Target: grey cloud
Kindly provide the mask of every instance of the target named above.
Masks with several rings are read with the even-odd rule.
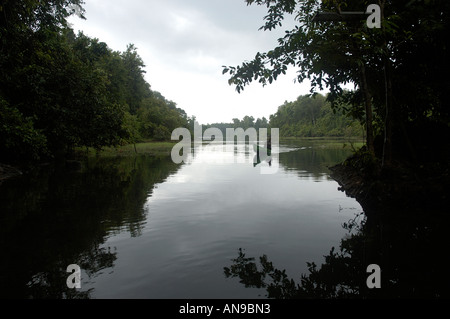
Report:
[[[138,0],[125,2],[116,0],[110,1],[88,1],[86,6],[88,23],[102,24],[102,27],[115,37],[127,39],[131,42],[144,45],[163,58],[174,63],[195,52],[221,59],[226,59],[233,63],[238,63],[245,55],[249,60],[258,51],[272,47],[276,38],[272,35],[257,30],[263,23],[265,8],[257,6],[246,6],[244,0],[184,0],[150,1]],[[96,19],[96,21],[89,21],[89,19]]]

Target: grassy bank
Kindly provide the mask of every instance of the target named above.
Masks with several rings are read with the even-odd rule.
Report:
[[[288,144],[293,142],[297,143],[300,141],[304,143],[312,146],[316,148],[336,149],[340,149],[344,148],[355,151],[359,149],[364,145],[365,145],[365,141],[361,138],[357,137],[344,138],[340,137],[307,137],[303,138],[295,137],[280,137],[280,143],[284,143]]]
[[[92,148],[89,148],[86,152],[86,149],[79,149],[78,151],[90,157],[100,156],[103,157],[131,156],[139,155],[164,156],[169,156],[173,147],[178,141],[170,142],[172,141],[164,142],[148,141],[150,142],[145,142],[120,146],[116,147],[108,147],[104,148],[99,152]]]

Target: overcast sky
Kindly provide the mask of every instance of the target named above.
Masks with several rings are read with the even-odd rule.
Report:
[[[284,101],[293,101],[300,95],[309,93],[310,83],[294,83],[295,69],[291,70],[272,84],[263,88],[258,82],[254,82],[238,95],[234,87],[228,85],[228,75],[222,75],[222,65],[238,66],[245,60],[252,60],[257,52],[265,52],[277,46],[277,39],[283,35],[285,29],[291,29],[293,25],[292,16],[279,31],[258,31],[259,27],[263,25],[263,18],[267,12],[265,7],[253,5],[248,7],[244,0],[101,0],[85,0],[86,20],[73,17],[69,20],[75,30],[81,30],[87,35],[107,43],[112,50],[125,51],[127,44],[132,43],[137,47],[138,53],[146,65],[146,79],[152,89],[158,91],[168,99],[173,101],[190,116],[195,115],[201,124],[220,122],[231,122],[233,117],[241,119],[246,115],[269,118]]]

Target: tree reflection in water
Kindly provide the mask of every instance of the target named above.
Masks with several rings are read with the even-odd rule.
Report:
[[[29,297],[37,299],[58,299],[62,298],[67,299],[90,299],[94,288],[84,291],[76,289],[71,289],[66,286],[66,279],[71,274],[66,272],[67,266],[69,261],[63,262],[59,261],[53,265],[51,271],[45,271],[34,274],[26,286],[26,292]],[[113,267],[117,256],[116,252],[111,252],[110,246],[108,249],[95,246],[88,251],[85,251],[76,259],[79,266],[87,276],[89,281],[98,275],[102,270]],[[84,282],[87,278],[81,278]]]
[[[24,177],[8,181],[2,185],[0,192],[0,250],[2,254],[2,261],[0,265],[0,283],[3,289],[0,293],[0,298],[33,298],[37,299],[52,298],[91,298],[94,292],[84,288],[104,271],[112,271],[117,257],[116,249],[106,244],[107,239],[114,234],[126,231],[132,237],[140,236],[147,215],[142,207],[156,185],[178,170],[181,166],[173,163],[170,159],[144,156],[118,158],[91,158],[87,160],[82,171],[76,172],[68,171],[64,168],[52,167],[37,169]],[[66,271],[69,264],[77,264],[82,270],[81,278],[82,290],[67,288],[66,280],[69,275]]]
[[[300,298],[326,299],[343,298],[449,298],[450,279],[446,275],[446,264],[441,260],[446,253],[447,238],[445,238],[446,222],[443,222],[442,215],[420,214],[410,211],[408,215],[397,212],[374,214],[359,214],[343,226],[349,233],[341,240],[339,249],[332,247],[320,268],[313,262],[307,262],[308,273],[301,275],[300,280],[296,282],[283,270],[275,268],[266,255],[259,257],[259,266],[255,258],[247,257],[243,249],[239,248],[239,254],[230,267],[224,267],[224,273],[227,278],[238,278],[244,286],[265,289],[267,298],[283,299]],[[381,268],[381,289],[368,289],[366,282],[371,273],[365,272],[369,264],[378,264]]]

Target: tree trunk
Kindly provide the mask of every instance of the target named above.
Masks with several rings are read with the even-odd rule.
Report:
[[[363,93],[365,102],[366,124],[366,142],[368,150],[374,157],[375,155],[374,142],[373,127],[372,122],[373,124],[372,103],[372,97],[368,89],[366,74],[365,66],[363,61],[360,68],[361,76],[361,86]]]
[[[385,66],[384,64],[386,98],[385,105],[384,142],[383,147],[382,166],[390,166],[392,159],[392,134],[393,120],[394,116],[393,111],[391,107],[392,103],[392,84],[389,69],[389,61],[388,57],[385,57]]]
[[[392,129],[393,125],[394,113],[392,107],[392,89],[391,72],[389,54],[386,37],[386,32],[384,24],[382,24],[382,29],[384,38],[383,49],[384,78],[385,84],[385,111],[384,134],[383,152],[382,159],[382,167],[387,166],[391,164],[392,158]],[[379,4],[381,13],[381,20],[384,21],[384,16],[385,0],[379,0]]]

